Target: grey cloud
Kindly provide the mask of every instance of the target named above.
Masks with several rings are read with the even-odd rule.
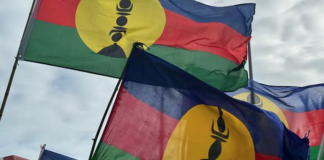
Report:
[[[278,10],[272,10],[270,14],[263,14],[264,18],[257,13],[270,11],[266,3],[275,3],[268,1],[262,1],[262,3],[257,3],[257,8],[259,4],[259,12],[257,12],[253,25],[252,51],[253,59],[255,80],[268,82],[271,86],[271,82],[278,85],[299,85],[299,86],[316,83],[322,83],[324,79],[321,69],[323,66],[320,62],[323,56],[323,44],[321,28],[323,28],[323,23],[319,20],[324,13],[321,8],[323,2],[318,3],[318,1],[289,1],[282,5],[276,4]]]
[[[21,147],[21,151],[25,147],[38,146],[43,143],[47,143],[49,148],[61,153],[65,153],[79,159],[83,159],[88,156],[92,142],[91,138],[93,138],[98,126],[104,110],[105,109],[116,81],[106,77],[91,75],[73,71],[64,71],[61,69],[48,66],[42,66],[43,73],[39,74],[36,72],[40,65],[27,63],[20,66],[25,68],[18,70],[16,79],[29,80],[15,82],[7,106],[2,122],[2,126],[8,132],[0,133],[1,136],[8,137],[6,141],[1,143],[7,144],[3,147],[9,151],[8,145],[13,143],[17,150]],[[39,148],[35,147],[33,151],[26,155],[22,152],[17,155],[19,155],[36,159],[38,155]],[[61,80],[68,82],[71,81],[69,86],[65,86],[65,90],[61,90],[55,86],[50,85],[54,82],[61,84]],[[66,75],[64,79],[59,79],[61,72]],[[15,98],[17,94],[21,97],[18,102]],[[15,132],[15,137],[10,135]],[[25,70],[30,72],[22,72]]]
[[[3,118],[0,123],[0,137],[6,137],[0,144],[0,157],[13,154],[31,159],[37,159],[40,150],[39,145],[46,143],[48,149],[80,159],[87,159],[92,143],[92,139],[95,134],[101,118],[117,80],[111,78],[70,70],[27,62],[21,62],[16,73]],[[271,85],[296,85],[300,86],[324,82],[323,64],[324,39],[322,41],[324,24],[322,17],[324,13],[322,9],[323,1],[317,0],[267,0],[260,1],[236,0],[198,0],[210,5],[223,6],[251,2],[257,2],[257,8],[253,24],[252,41],[253,68],[255,81]],[[0,96],[3,96],[17,51],[32,1],[17,0],[0,1],[0,61]]]
[[[320,58],[317,58],[311,61],[313,62],[307,64],[306,63],[304,67],[310,69],[311,69],[317,72],[319,76],[320,75],[323,75],[324,73],[324,66],[323,61],[324,63],[324,57]],[[323,84],[324,82],[324,76],[321,81],[322,81]],[[319,66],[315,68],[314,66]]]

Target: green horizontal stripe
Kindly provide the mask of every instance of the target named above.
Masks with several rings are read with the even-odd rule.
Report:
[[[98,146],[98,147],[95,152],[94,155],[91,160],[141,160],[136,157],[115,147],[102,142],[103,141],[101,141]]]
[[[41,21],[36,21],[34,27],[32,35],[24,55],[24,60],[51,65],[82,71],[113,77],[120,77],[122,71],[127,59],[109,57],[97,54],[96,54],[86,46],[80,38],[75,28],[60,26]],[[247,85],[247,73],[243,68],[233,71],[234,68],[238,67],[237,64],[229,60],[219,56],[205,52],[197,51],[193,51],[170,47],[154,45],[147,51],[162,58],[187,71],[193,75],[199,78],[203,81],[223,91],[232,91]]]
[[[102,55],[96,54],[86,46],[80,38],[76,29],[68,27],[60,26],[45,22],[41,21],[36,21],[34,27],[31,37],[24,56],[24,60],[46,64],[82,71],[103,75],[114,77],[120,77],[121,73],[126,62],[126,59],[107,57]]]
[[[317,160],[318,155],[320,147],[321,146],[313,146],[311,147],[310,148],[310,160]],[[321,160],[324,160],[324,156],[323,156]]]
[[[238,70],[230,71],[239,66],[237,64],[225,58],[206,52],[197,51],[193,51],[176,48],[163,46],[153,45],[147,51],[185,70],[193,75],[197,77],[201,80],[219,89],[225,91],[233,91],[239,88],[243,87],[247,85],[247,78],[248,80],[246,69],[242,68]]]
[[[96,150],[94,155],[92,158],[92,160],[106,160],[110,159],[119,160],[139,160],[138,158],[113,146],[107,144],[103,142],[100,142],[97,149]],[[312,147],[310,147],[310,160],[317,160],[317,158],[320,146],[314,146]],[[324,160],[324,158],[323,156],[321,160]]]

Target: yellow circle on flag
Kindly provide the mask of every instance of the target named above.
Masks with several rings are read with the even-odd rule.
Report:
[[[190,109],[180,120],[170,137],[163,155],[163,160],[236,160],[255,160],[255,153],[254,144],[250,133],[244,124],[236,117],[227,111],[214,106],[203,105],[201,104]]]
[[[124,58],[128,57],[131,51],[134,42],[141,42],[148,46],[152,45],[160,36],[164,29],[166,21],[164,9],[158,0],[81,0],[76,11],[76,27],[79,35],[85,44],[93,51],[100,54],[113,57]]]
[[[265,97],[258,94],[254,94],[256,95],[255,102],[256,103],[255,105],[265,110],[270,111],[276,114],[286,127],[289,128],[289,126],[287,120],[285,116],[279,107],[271,101]],[[248,102],[249,97],[250,93],[243,93],[236,95],[232,98],[235,98],[244,101]]]

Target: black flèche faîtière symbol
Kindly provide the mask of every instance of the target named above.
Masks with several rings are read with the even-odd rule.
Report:
[[[132,0],[121,0],[117,5],[116,7],[117,13],[119,16],[116,20],[116,22],[117,26],[114,26],[112,30],[109,33],[109,35],[111,39],[114,43],[112,45],[105,47],[98,52],[98,54],[104,55],[112,57],[122,58],[126,58],[126,55],[124,51],[117,43],[122,37],[126,35],[127,29],[125,26],[126,25],[128,21],[127,16],[129,16],[133,8],[133,3],[130,1]]]
[[[217,159],[220,155],[222,151],[222,142],[226,143],[226,139],[230,138],[229,137],[229,129],[227,129],[227,134],[225,135],[224,133],[226,129],[225,122],[222,116],[223,114],[223,113],[220,107],[218,107],[219,113],[220,115],[217,121],[218,130],[217,132],[214,128],[214,119],[212,122],[211,132],[215,135],[211,135],[211,137],[215,139],[215,141],[211,146],[209,150],[208,159],[201,159],[204,160],[217,160]]]

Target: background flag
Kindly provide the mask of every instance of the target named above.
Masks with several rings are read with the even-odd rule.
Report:
[[[150,52],[170,62],[206,82],[222,90],[231,91],[247,85],[247,73],[243,67],[246,59],[247,49],[247,43],[251,37],[251,25],[255,11],[255,4],[250,3],[224,7],[213,7],[191,0],[184,1],[178,0],[111,0],[107,1],[97,0],[37,0],[19,51],[19,58],[23,60],[56,66],[103,75],[113,77],[120,77],[121,74],[134,42],[139,41],[144,43],[150,47]]]
[[[50,151],[45,149],[43,153],[42,152],[41,160],[77,160],[70,157],[60,154]]]
[[[307,160],[309,142],[307,138],[302,139],[284,127],[279,118],[274,113],[263,110],[248,103],[232,98],[175,66],[157,57],[135,47],[128,62],[124,78],[101,140],[92,159],[97,160],[112,159],[135,160],[141,159],[168,160],[232,160],[236,159],[245,160],[290,160],[294,159]]]
[[[0,158],[0,160],[28,160],[28,159],[13,155],[9,156],[8,156]]]
[[[319,84],[306,86],[302,87],[284,86],[272,86],[259,83],[255,81],[250,80],[249,87],[243,88],[238,90],[234,92],[228,92],[227,94],[235,98],[246,101],[250,102],[250,89],[253,87],[256,94],[255,101],[255,105],[266,110],[272,111],[277,114],[283,123],[292,131],[301,137],[306,133],[310,131],[309,135],[310,145],[310,152],[311,160],[316,160],[317,158],[320,145],[323,134],[324,126],[324,84]]]

